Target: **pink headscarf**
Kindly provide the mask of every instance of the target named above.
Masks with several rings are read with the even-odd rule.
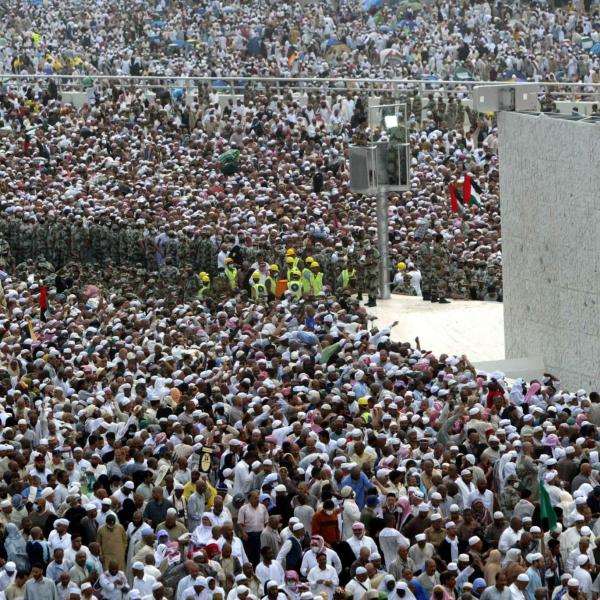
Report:
[[[438,600],[438,599],[435,595],[435,591],[441,589],[443,592],[443,596],[442,600],[454,600],[452,596],[450,595],[445,587],[441,585],[435,585],[432,591],[432,593],[430,597],[430,600]]]
[[[408,518],[412,515],[412,511],[410,503],[408,497],[402,497],[398,499],[397,504],[402,510],[402,514],[399,519],[398,529],[400,529],[404,524]]]
[[[319,552],[323,552],[325,548],[325,542],[323,537],[319,535],[314,535],[312,536],[311,537],[311,546],[313,542],[320,544],[319,545]]]

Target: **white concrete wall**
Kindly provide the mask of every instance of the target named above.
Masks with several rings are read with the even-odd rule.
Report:
[[[560,377],[566,389],[600,389],[600,125],[580,123],[562,119],[504,112],[499,119],[504,300],[506,359],[542,355],[546,369]]]

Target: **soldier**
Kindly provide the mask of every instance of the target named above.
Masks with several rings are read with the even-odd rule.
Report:
[[[120,222],[114,222],[108,232],[108,236],[110,241],[108,248],[107,258],[110,258],[113,264],[117,265],[121,264],[120,242],[119,244],[121,229],[122,226]]]
[[[419,128],[420,128],[422,119],[422,102],[421,97],[418,90],[413,90],[412,108],[412,112],[414,115]]]
[[[71,236],[72,249],[71,250],[71,256],[81,263],[86,263],[89,259],[89,230],[85,227],[83,225],[79,216],[73,226]],[[40,251],[39,255],[43,255]]]
[[[190,302],[198,298],[198,292],[200,288],[200,280],[195,274],[190,264],[184,268],[183,286],[183,290],[184,302]]]
[[[215,248],[207,235],[205,233],[204,236],[199,242],[197,248],[196,259],[197,263],[196,268],[204,269],[208,273],[213,274],[217,272],[217,254]]]
[[[174,265],[171,257],[167,257],[163,266],[159,270],[159,274],[163,281],[165,294],[171,292],[179,287],[180,273],[178,268]]]
[[[449,303],[446,297],[448,293],[448,281],[449,259],[449,254],[444,242],[444,238],[442,234],[437,234],[435,240],[432,251],[432,267],[431,295],[430,302]]]
[[[10,247],[7,241],[2,237],[0,240],[0,269],[4,271],[12,271],[14,268],[14,260],[12,256]]]
[[[486,274],[484,261],[476,261],[471,280],[471,298],[474,300],[483,300],[485,296],[485,276]]]
[[[330,285],[332,291],[335,292],[337,280],[336,265],[332,259],[332,255],[331,251],[325,252],[322,244],[320,242],[315,244],[315,253],[313,256],[314,260],[320,265],[324,280]]]
[[[429,234],[426,233],[418,247],[417,256],[418,267],[421,273],[422,278],[421,283],[422,293],[422,297],[424,301],[431,299],[432,262],[432,253],[428,238],[429,238]]]
[[[137,265],[144,262],[143,228],[144,224],[143,220],[137,220],[133,227],[128,228],[127,239],[128,250],[130,254],[130,260]]]
[[[180,238],[177,250],[177,263],[181,269],[182,268],[192,264],[193,240],[193,229],[186,227]]]
[[[469,295],[468,290],[468,281],[464,266],[464,260],[459,259],[455,262],[453,261],[451,269],[452,269],[450,282],[451,282],[452,297],[458,299],[468,299]]]
[[[213,284],[213,290],[212,290],[214,297],[220,301],[224,301],[228,299],[232,296],[232,291],[230,287],[229,283],[222,273],[220,274],[222,275],[214,279]]]
[[[373,307],[377,305],[376,301],[379,290],[379,264],[380,254],[376,247],[372,245],[370,241],[366,240],[364,245],[365,255],[365,270],[367,275],[366,284],[366,289],[368,297],[367,307]]]

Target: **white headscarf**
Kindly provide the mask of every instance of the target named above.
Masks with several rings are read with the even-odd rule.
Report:
[[[201,524],[197,526],[191,537],[191,542],[198,546],[203,546],[207,545],[212,538],[212,531],[213,525],[212,516],[210,512],[203,512],[201,519],[208,518],[211,524],[210,526],[206,526],[201,523]]]

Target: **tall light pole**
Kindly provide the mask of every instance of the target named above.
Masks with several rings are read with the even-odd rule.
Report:
[[[389,299],[391,295],[389,276],[389,247],[388,222],[389,224],[388,213],[387,192],[383,188],[377,191],[377,205],[376,209],[377,227],[378,249],[380,257],[379,264],[379,279],[380,295],[381,299]]]
[[[380,298],[389,300],[391,293],[389,274],[389,227],[387,197],[387,192],[402,191],[409,189],[410,173],[410,155],[407,118],[407,108],[405,104],[369,106],[370,115],[369,122],[375,124],[375,131],[371,130],[371,137],[367,145],[354,145],[350,147],[350,186],[353,192],[376,195],[377,245],[380,257],[379,262],[379,278]]]

